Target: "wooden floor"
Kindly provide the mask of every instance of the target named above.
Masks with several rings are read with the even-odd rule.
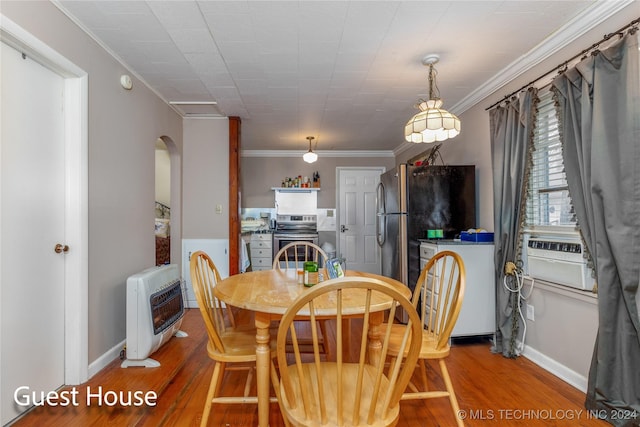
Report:
[[[157,368],[120,368],[120,360],[114,361],[84,385],[65,388],[71,404],[64,406],[36,407],[16,422],[14,426],[100,426],[105,425],[128,426],[198,426],[213,366],[206,353],[206,333],[198,310],[187,310],[181,329],[190,335],[185,338],[173,338],[152,356],[162,364]],[[584,394],[540,368],[525,358],[508,359],[490,352],[490,344],[486,341],[454,344],[447,362],[466,426],[598,426],[602,427],[610,425],[591,417],[584,408]],[[454,426],[455,422],[448,398],[425,401],[402,401],[399,426],[419,427],[430,426]],[[257,426],[257,406],[253,404],[236,405],[214,405],[209,422],[209,426]],[[231,371],[227,376],[223,385],[224,391],[241,394],[244,383],[244,373]],[[146,392],[155,392],[158,397],[156,406],[136,406],[125,403],[141,401]],[[271,404],[271,427],[284,426],[277,404]],[[429,369],[429,377],[435,386],[442,384],[437,368],[434,364],[434,369]],[[95,396],[86,401],[88,393],[105,397],[102,402]],[[77,393],[73,402],[73,392]]]

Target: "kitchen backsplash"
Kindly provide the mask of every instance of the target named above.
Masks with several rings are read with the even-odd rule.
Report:
[[[243,232],[260,231],[269,229],[270,219],[276,219],[276,213],[275,208],[243,208],[241,211],[241,216]],[[317,209],[318,225],[318,231],[335,231],[336,223],[336,209],[328,208]]]

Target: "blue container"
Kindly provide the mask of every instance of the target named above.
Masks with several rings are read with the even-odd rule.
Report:
[[[480,242],[494,242],[494,232],[485,232],[471,233],[464,231],[460,234],[461,241]]]

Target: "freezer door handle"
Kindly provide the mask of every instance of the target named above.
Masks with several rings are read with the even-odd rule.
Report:
[[[376,202],[376,212],[378,215],[382,214],[386,214],[386,210],[385,191],[384,186],[382,182],[379,182],[377,187]]]
[[[407,212],[391,212],[389,213],[380,213],[376,214],[377,217],[396,216],[408,215]]]

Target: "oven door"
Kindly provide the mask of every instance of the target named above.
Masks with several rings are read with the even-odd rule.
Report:
[[[284,247],[290,243],[304,241],[313,243],[318,245],[318,233],[274,233],[273,238],[273,257],[275,258],[276,254]],[[292,251],[289,255],[289,259],[294,258],[293,247],[289,250]],[[298,253],[298,258],[304,259],[304,252]],[[298,250],[304,251],[304,247]]]

